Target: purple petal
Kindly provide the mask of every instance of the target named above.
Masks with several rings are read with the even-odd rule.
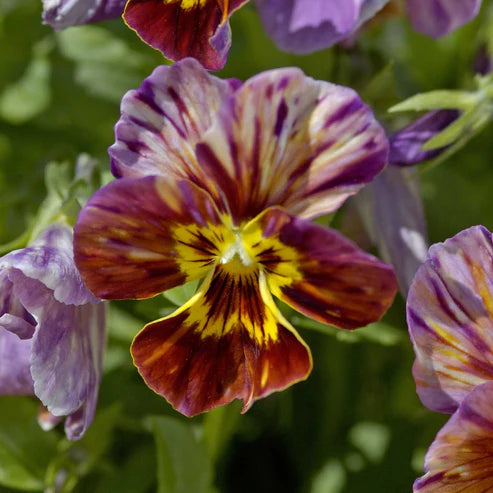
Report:
[[[478,14],[482,0],[407,0],[407,11],[414,29],[434,38],[442,37],[473,19]]]
[[[383,259],[393,265],[402,294],[406,296],[418,267],[426,260],[428,245],[426,224],[421,199],[415,178],[404,170],[394,167],[388,167],[377,176],[363,191],[363,195],[359,195],[355,198],[363,201],[362,205],[368,208],[372,217],[370,226],[372,235],[378,247],[379,252]]]
[[[195,145],[211,125],[220,105],[238,86],[239,82],[235,80],[224,81],[209,74],[196,60],[188,58],[171,66],[160,66],[146,79],[138,90],[129,91],[122,100],[121,109],[122,115],[115,128],[116,143],[109,148],[112,171],[116,177],[140,177],[148,175],[173,175],[179,177],[203,179],[203,175],[196,161],[194,149]]]
[[[70,228],[57,224],[53,224],[45,230],[29,247],[11,252],[0,259],[0,268],[19,271],[27,278],[38,280],[51,291],[55,299],[61,303],[79,305],[98,302],[98,298],[94,297],[85,286],[75,265],[73,258],[72,233]],[[29,296],[35,299],[38,294],[32,291]]]
[[[9,269],[0,267],[0,327],[14,333],[21,339],[27,339],[32,337],[36,326],[36,321],[32,316],[25,308],[17,297],[14,292],[12,283],[8,277]]]
[[[449,146],[430,150],[422,150],[423,145],[433,137],[439,133],[459,117],[460,113],[456,110],[435,110],[426,114],[414,122],[393,134],[389,140],[390,144],[389,165],[406,166],[414,165],[433,158],[441,154]]]
[[[31,340],[22,340],[16,335],[0,327],[0,395],[33,395],[33,383],[30,372]]]
[[[362,22],[376,13],[389,0],[257,0],[256,4],[260,14],[262,22],[267,33],[281,49],[295,53],[307,53],[328,47],[348,37],[360,26]]]
[[[426,454],[425,463],[426,474],[415,481],[413,491],[423,493],[438,493],[489,492],[493,490],[493,382],[488,382],[473,389],[465,398],[459,408],[439,432]]]
[[[43,0],[43,22],[50,25],[56,29],[63,29],[71,26],[90,23],[118,17],[122,15],[127,0]]]
[[[419,269],[411,286],[407,302],[407,320],[416,355],[413,371],[419,396],[424,404],[431,409],[442,412],[453,412],[475,386],[493,380],[493,244],[491,232],[481,226],[475,226],[461,232],[452,238],[430,248],[427,261]]]

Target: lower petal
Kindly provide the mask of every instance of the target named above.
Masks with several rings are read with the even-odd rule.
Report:
[[[489,382],[475,388],[465,399],[455,413],[440,431],[428,451],[425,460],[426,475],[415,481],[413,491],[424,493],[444,493],[485,492],[493,490],[493,382]]]
[[[185,305],[170,316],[147,325],[137,336],[131,346],[134,362],[149,387],[166,398],[180,412],[188,416],[192,416],[230,402],[235,398],[243,399],[243,412],[249,409],[255,400],[282,389],[307,377],[311,369],[312,364],[310,351],[294,330],[277,310],[268,292],[263,273],[253,269],[240,275],[220,267],[210,274],[197,294]]]

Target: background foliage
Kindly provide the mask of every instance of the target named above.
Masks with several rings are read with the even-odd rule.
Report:
[[[33,398],[0,397],[0,492],[25,491],[112,493],[173,493],[252,492],[353,493],[410,491],[413,479],[422,473],[423,454],[446,417],[427,411],[416,398],[411,371],[413,356],[404,318],[404,301],[400,297],[382,322],[351,333],[329,328],[287,312],[313,351],[315,369],[307,381],[256,403],[246,415],[240,415],[238,402],[193,419],[185,419],[145,386],[132,365],[128,349],[132,338],[145,323],[169,312],[189,294],[185,288],[147,301],[112,303],[109,312],[109,343],[96,420],[83,440],[73,443],[64,438],[62,427],[44,433],[36,423],[37,404]],[[33,227],[32,219],[46,194],[44,175],[49,162],[74,162],[81,152],[98,158],[104,182],[110,179],[106,148],[113,143],[113,127],[119,116],[119,101],[126,90],[136,87],[163,60],[160,54],[145,45],[118,20],[56,33],[40,23],[41,0],[0,0],[0,243],[21,244],[24,230]],[[416,93],[437,89],[468,89],[473,87],[473,65],[479,47],[493,40],[490,2],[484,2],[482,14],[473,22],[437,43],[411,31],[403,16],[381,16],[373,21],[354,41],[303,58],[278,51],[262,31],[254,5],[248,5],[232,17],[233,44],[226,67],[220,75],[245,79],[268,68],[297,64],[310,76],[355,87],[391,132],[417,116],[411,113],[388,114],[387,108]],[[423,194],[431,242],[441,241],[478,222],[493,229],[491,125],[439,165],[420,169]]]

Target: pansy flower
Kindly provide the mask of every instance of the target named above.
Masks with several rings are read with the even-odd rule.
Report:
[[[0,258],[0,395],[36,395],[48,410],[40,415],[40,423],[44,427],[52,426],[66,415],[65,431],[68,438],[74,440],[82,436],[92,421],[94,415],[102,369],[102,357],[105,345],[104,304],[87,290],[74,264],[71,228],[60,224],[52,224],[31,245],[23,249],[13,251]]]
[[[353,90],[306,77],[300,70],[292,68],[268,71],[241,83],[212,77],[192,58],[168,67],[158,67],[138,90],[130,91],[122,100],[122,116],[116,127],[116,142],[110,149],[113,173],[120,178],[98,191],[82,210],[75,228],[75,260],[89,289],[103,298],[147,298],[189,281],[204,279],[195,295],[173,314],[146,325],[132,343],[133,360],[147,384],[181,412],[191,416],[241,397],[245,412],[255,400],[307,377],[313,365],[308,347],[276,307],[272,294],[297,310],[319,321],[350,329],[378,320],[391,303],[397,289],[392,269],[334,231],[312,223],[307,219],[336,210],[340,205],[380,171],[386,162],[387,144],[383,130]]]
[[[416,355],[413,371],[418,393],[423,403],[432,410],[448,413],[455,413],[439,434],[428,452],[425,463],[427,474],[416,482],[415,491],[489,491],[492,485],[493,453],[490,445],[493,419],[492,397],[493,392],[493,237],[487,228],[476,226],[461,232],[454,237],[430,248],[427,261],[418,270],[410,290],[407,303],[407,320]]]

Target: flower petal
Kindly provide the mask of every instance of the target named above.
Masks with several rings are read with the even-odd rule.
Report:
[[[473,19],[478,14],[482,0],[407,0],[407,10],[412,24],[415,29],[431,37],[436,38],[442,37]]]
[[[462,493],[485,492],[493,490],[493,382],[489,382],[475,388],[465,398],[458,409],[440,431],[429,449],[425,459],[425,466],[426,474],[415,482],[413,491],[423,493]]]
[[[264,266],[270,291],[276,296],[304,314],[322,322],[349,329],[364,326],[379,319],[392,303],[397,289],[395,278],[391,267],[372,256],[362,251],[353,243],[334,231],[292,216],[276,208],[271,208],[247,225],[244,231],[244,237],[253,246],[252,255]]]
[[[6,330],[0,326],[0,395],[34,395],[33,384],[30,371],[31,340],[22,340],[16,335]]]
[[[368,221],[370,230],[381,257],[393,266],[397,277],[402,294],[406,297],[411,283],[418,268],[426,259],[428,247],[427,231],[421,198],[416,179],[409,171],[392,166],[389,166],[381,173],[359,194],[355,198],[364,218]]]
[[[100,297],[109,299],[122,298],[148,298],[187,281],[204,278],[217,254],[217,244],[224,240],[224,235],[233,235],[223,224],[208,194],[186,180],[178,181],[156,175],[136,179],[124,178],[115,181],[99,190],[88,202],[81,212],[75,227],[74,251],[76,263],[87,286]]]
[[[102,356],[105,345],[104,314],[104,305],[100,302],[81,305],[68,305],[57,301],[53,296],[53,292],[38,280],[27,277],[19,270],[13,269],[10,275],[16,294],[23,304],[38,320],[38,326],[32,340],[31,373],[34,383],[34,392],[52,414],[59,416],[69,415],[84,410],[84,418],[77,428],[68,427],[69,419],[66,423],[67,438],[75,439],[80,437],[92,420],[96,403],[102,365]]]
[[[388,0],[257,0],[256,4],[265,30],[279,48],[290,52],[302,54],[308,53],[328,47],[350,36],[361,24],[365,20],[372,16],[386,4]]]
[[[46,228],[43,232],[29,247],[11,252],[0,259],[0,268],[20,271],[28,278],[39,281],[50,290],[57,301],[67,304],[81,305],[87,303],[93,303],[99,301],[85,286],[74,263],[73,256],[72,233],[70,228],[56,223]],[[35,297],[37,293],[31,293]]]
[[[8,276],[10,270],[7,266],[0,269],[0,329],[5,329],[15,334],[22,339],[27,339],[31,338],[34,332],[37,322],[25,308],[15,294],[12,283]]]
[[[493,245],[491,232],[481,226],[475,226],[461,232],[452,238],[431,247],[428,254],[428,260],[420,267],[410,288],[407,304],[407,320],[416,355],[416,359],[413,369],[418,394],[424,404],[431,409],[442,412],[453,412],[475,386],[493,379]]]
[[[254,267],[240,272],[228,269],[227,264],[213,270],[198,292],[188,303],[171,315],[148,325],[137,335],[132,345],[134,362],[149,387],[166,398],[180,412],[188,416],[192,416],[239,398],[243,399],[243,413],[257,400],[307,377],[311,369],[312,364],[310,351],[290,325],[278,311],[267,289],[264,275]]]
[[[192,59],[187,59],[170,66],[160,66],[146,79],[138,90],[129,91],[122,99],[121,108],[122,116],[115,128],[116,142],[109,149],[112,171],[116,177],[139,177],[147,175],[172,175],[184,178],[204,180],[203,173],[197,165],[195,157],[195,145],[210,126],[222,101],[230,95],[239,84],[233,80],[224,81],[208,74],[198,62]]]
[[[197,157],[206,174],[211,177],[208,188],[217,203],[223,200],[223,208],[231,213],[237,222],[253,218],[269,205],[283,205],[293,214],[310,217],[334,211],[351,195],[372,179],[385,165],[387,153],[387,141],[383,130],[353,90],[306,77],[299,69],[289,68],[265,72],[250,79],[229,98],[220,108],[215,124],[197,145]]]
[[[71,26],[90,23],[118,17],[122,15],[127,0],[43,0],[43,21],[56,29],[63,29]]]
[[[136,31],[143,41],[162,52],[166,57],[175,61],[190,56],[198,59],[205,68],[212,70],[219,70],[224,66],[231,43],[231,32],[228,21],[231,14],[248,0],[129,0],[125,9],[124,18],[128,26]]]
[[[389,164],[400,166],[411,166],[436,157],[442,153],[448,146],[430,150],[422,150],[423,145],[429,140],[443,130],[459,117],[460,113],[456,110],[435,110],[429,112],[409,125],[394,133],[390,138]]]

